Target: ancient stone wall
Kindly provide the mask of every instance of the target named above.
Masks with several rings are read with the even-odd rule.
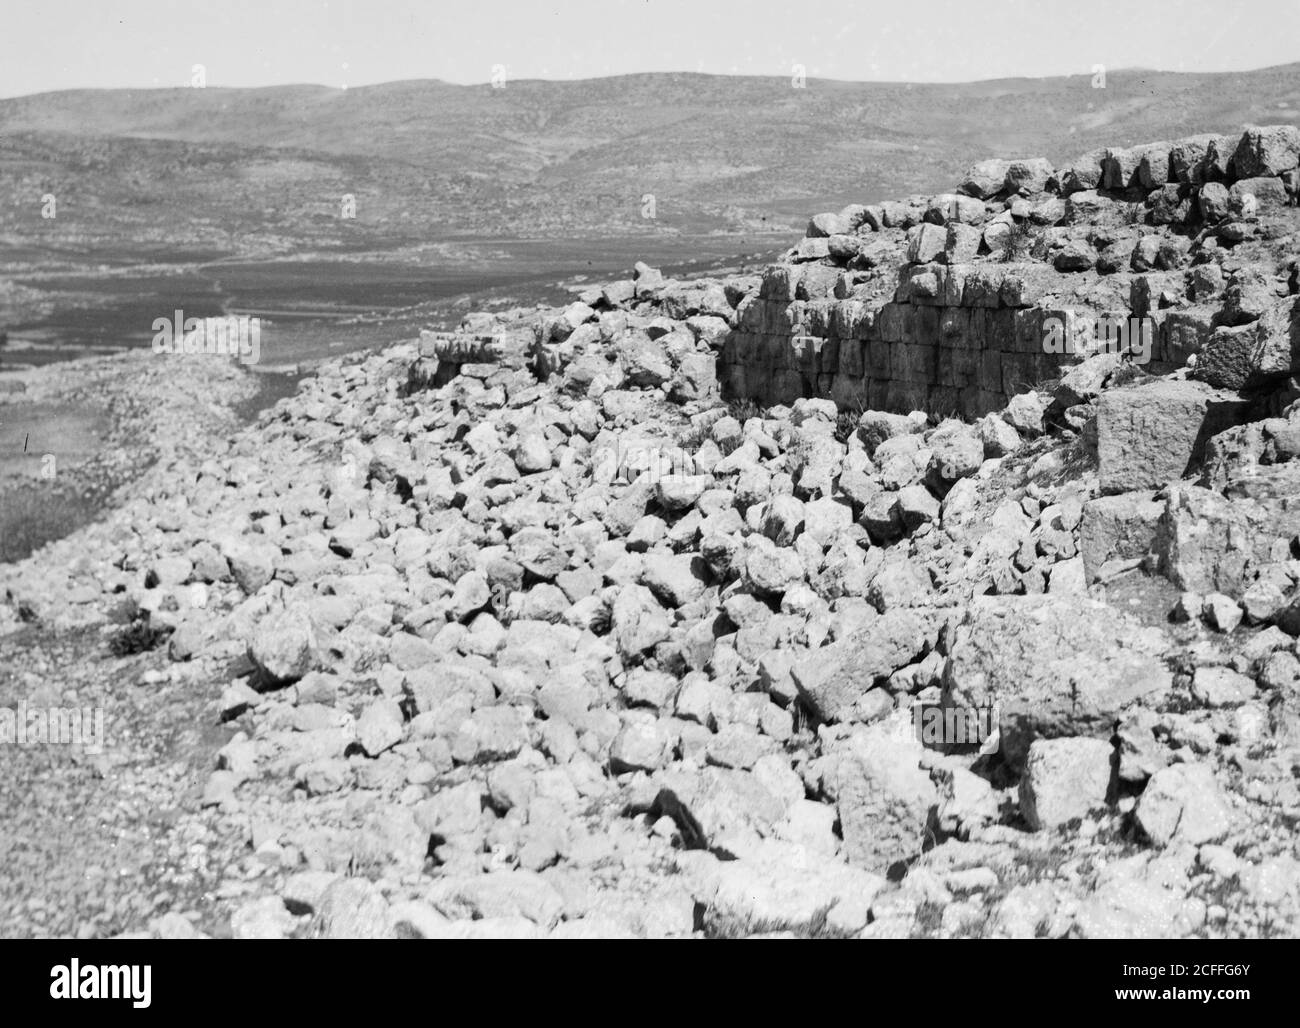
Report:
[[[1055,172],[1045,160],[983,162],[970,170],[956,192],[815,215],[803,240],[764,273],[760,290],[742,299],[719,359],[718,376],[725,392],[769,405],[812,396],[877,410],[982,416],[1046,379],[1087,352],[1075,330],[1093,320],[1149,319],[1149,342],[1138,359],[1150,373],[1168,373],[1210,346],[1216,334],[1242,322],[1223,306],[1237,284],[1223,257],[1259,236],[1261,211],[1295,202],[1300,131],[1290,125],[1248,129],[1239,137],[1207,137],[1094,152]],[[1052,351],[1048,319],[1064,324],[1072,352]],[[1240,329],[1245,338],[1236,349],[1255,344],[1254,329]]]
[[[1045,318],[1071,318],[1059,305],[1042,306],[1035,303],[1051,273],[1039,265],[927,265],[908,266],[893,299],[874,309],[862,301],[825,295],[827,280],[814,266],[774,266],[767,271],[760,293],[740,303],[737,329],[724,344],[719,373],[725,388],[763,403],[789,403],[802,396],[827,396],[839,403],[892,411],[921,410],[977,416],[1003,407],[1009,398],[1056,374],[1065,356],[1044,352]]]

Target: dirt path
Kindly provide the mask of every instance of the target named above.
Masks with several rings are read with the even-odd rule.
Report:
[[[73,627],[77,617],[56,615],[0,638],[0,720],[56,708],[103,712],[102,753],[77,745],[0,744],[0,937],[106,937],[146,925],[161,911],[169,911],[165,934],[227,933],[229,913],[213,914],[217,882],[239,882],[246,834],[219,823],[201,808],[202,789],[219,749],[233,732],[219,724],[220,683],[195,680],[195,672],[167,660],[165,648],[118,658],[109,643],[124,626]],[[27,390],[0,403],[0,559],[13,561],[104,517],[105,512],[150,486],[154,473],[178,455],[211,452],[240,424],[294,389],[295,381],[281,376],[249,376],[230,365],[152,361],[143,353],[43,368],[25,375]],[[40,454],[53,451],[57,472],[52,482],[39,476]],[[28,456],[20,453],[28,432]]]
[[[42,546],[100,518],[116,501],[116,491],[140,479],[150,466],[177,448],[211,441],[202,437],[219,424],[231,429],[254,420],[259,412],[295,390],[299,376],[230,374],[231,369],[164,363],[140,353],[72,362],[34,370],[23,375],[24,392],[7,394],[0,404],[0,563],[20,560]],[[202,406],[191,402],[202,396]]]
[[[0,937],[107,937],[147,923],[158,911],[194,912],[196,927],[210,934],[222,931],[222,924],[204,922],[196,910],[210,907],[211,891],[238,860],[239,839],[219,837],[204,825],[198,809],[203,782],[230,731],[219,728],[215,700],[220,691],[158,669],[168,666],[163,652],[117,659],[108,652],[106,637],[96,630],[44,632],[31,628],[0,640],[0,705],[16,711],[22,702],[28,711],[49,706],[102,709],[104,752],[93,756],[81,746],[0,744],[0,852]]]

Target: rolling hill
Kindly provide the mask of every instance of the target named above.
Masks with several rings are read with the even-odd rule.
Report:
[[[814,210],[951,187],[964,167],[985,156],[1019,154],[1063,161],[1093,147],[1238,128],[1248,122],[1300,122],[1300,63],[1245,73],[1110,72],[1104,89],[1093,89],[1088,75],[936,85],[809,80],[803,89],[784,79],[664,73],[567,82],[513,80],[500,89],[414,80],[346,90],[307,85],[265,88],[66,91],[0,100],[0,245],[10,263],[50,254],[65,260],[171,259],[184,254],[259,256],[418,247],[439,241],[491,237],[569,238],[664,233],[747,232],[798,225]],[[57,218],[41,218],[41,196],[57,197]],[[644,194],[655,195],[656,218],[642,217]],[[355,198],[356,218],[343,218],[343,196]]]

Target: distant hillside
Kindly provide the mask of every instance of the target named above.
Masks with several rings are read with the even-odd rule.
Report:
[[[812,210],[952,187],[963,168],[985,156],[1043,155],[1061,162],[1099,144],[1122,145],[1204,131],[1234,131],[1247,122],[1300,123],[1300,63],[1248,73],[1111,72],[1103,89],[1092,89],[1089,76],[926,85],[811,80],[799,90],[787,79],[651,73],[573,82],[513,81],[501,89],[420,80],[344,90],[321,87],[71,91],[0,100],[0,246],[21,257],[31,248],[75,254],[266,253],[408,246],[463,236],[563,237],[673,231],[694,234],[799,224]],[[41,220],[40,196],[56,195],[58,218]],[[356,220],[340,218],[342,195],[356,197]],[[656,196],[656,221],[641,218],[645,193]]]

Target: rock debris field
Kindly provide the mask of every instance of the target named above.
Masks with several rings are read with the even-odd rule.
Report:
[[[0,745],[6,835],[0,846],[0,932],[6,935],[220,937],[1293,937],[1300,922],[1300,459],[1300,213],[1295,206],[1300,130],[1269,127],[1090,154],[1061,170],[1041,159],[983,162],[950,194],[818,215],[781,263],[745,278],[670,280],[640,264],[634,278],[586,291],[567,307],[467,315],[461,328],[325,364],[253,424],[233,431],[221,412],[247,394],[244,370],[219,357],[137,354],[36,373],[0,407],[51,397],[55,379],[120,369],[159,445],[101,520],[0,569],[0,703],[104,708],[104,748]],[[1149,322],[1120,348],[1081,329],[1110,314]],[[1049,345],[1054,318],[1071,345]]]

